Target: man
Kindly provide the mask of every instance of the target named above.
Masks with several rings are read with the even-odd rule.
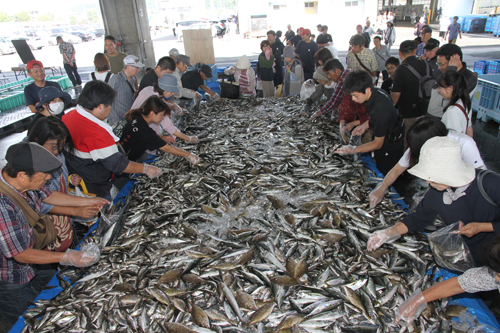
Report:
[[[418,72],[422,77],[426,75],[426,71],[428,65],[425,60],[418,59],[415,55],[416,51],[416,43],[412,40],[407,40],[401,43],[399,51],[399,56],[402,62],[400,66],[396,70],[394,77],[392,92],[391,96],[394,104],[405,121],[405,130],[407,131],[416,119],[418,117],[425,114],[426,110],[419,109],[418,104],[420,86],[419,79],[410,70],[407,66],[410,66]],[[406,141],[405,142],[405,150],[407,147]],[[405,140],[406,140],[406,132],[405,131]]]
[[[465,77],[467,81],[469,90],[469,95],[473,97],[478,81],[478,74],[468,69],[466,63],[462,61],[463,54],[460,47],[455,44],[445,44],[436,51],[438,69],[443,73],[449,70],[457,71]],[[442,118],[443,110],[449,102],[449,100],[443,98],[439,92],[439,88],[436,86],[432,91],[430,100],[427,112],[431,115]]]
[[[63,37],[59,36],[56,39],[60,52],[63,56],[63,62],[65,70],[75,89],[75,91],[81,90],[81,86],[82,82],[76,65],[75,56],[76,52],[72,43],[64,42]]]
[[[430,38],[426,43],[424,47],[425,55],[424,53],[425,58],[420,58],[422,59],[426,59],[432,70],[432,74],[435,79],[437,79],[441,73],[441,72],[437,63],[437,57],[436,53],[439,48],[440,44],[439,40],[432,38]]]
[[[426,60],[424,48],[428,40],[432,38],[432,30],[429,26],[425,26],[422,30],[420,35],[421,37],[422,43],[418,44],[416,52],[416,57]]]
[[[177,79],[177,84],[180,91],[180,96],[174,96],[179,99],[180,98],[185,98],[177,102],[181,103],[181,104],[185,103],[186,99],[190,100],[195,98],[199,100],[202,100],[202,95],[196,91],[183,87],[181,77],[180,75],[186,72],[187,68],[193,66],[190,62],[190,57],[183,55],[178,55],[177,58],[175,72],[174,70],[173,74]]]
[[[370,20],[367,20],[363,29],[363,33],[364,33],[368,34],[368,38],[371,40],[373,34],[376,34],[376,32],[372,26]]]
[[[365,38],[362,34],[357,34],[352,36],[350,40],[351,49],[347,55],[347,68],[354,70],[358,69],[368,71],[374,78],[378,70],[378,65],[374,55],[373,51],[365,47]]]
[[[117,45],[116,39],[113,36],[109,35],[105,37],[105,49],[107,53],[105,54],[109,61],[110,65],[110,72],[114,74],[118,73],[123,69],[124,65],[123,60],[127,56],[125,53],[117,51],[116,47]]]
[[[314,73],[315,69],[315,63],[314,56],[319,49],[318,45],[310,39],[311,33],[310,29],[305,29],[299,34],[302,39],[297,45],[295,52],[303,64],[304,76],[305,80],[311,79]]]
[[[398,114],[388,95],[382,90],[373,86],[373,82],[372,77],[365,71],[357,70],[349,73],[344,80],[344,91],[352,96],[353,101],[357,103],[365,103],[369,111],[369,120],[357,127],[352,132],[352,136],[358,136],[363,134],[368,128],[373,130],[374,139],[370,142],[357,147],[350,145],[341,148],[335,151],[340,154],[352,154],[368,152],[374,152],[374,157],[378,170],[385,175],[396,165],[403,154],[403,136],[404,130],[398,120]]]
[[[90,266],[99,260],[100,255],[97,246],[77,251],[69,249],[65,252],[57,252],[41,250],[46,242],[41,242],[41,236],[50,235],[43,232],[50,229],[47,224],[38,224],[34,229],[30,224],[36,225],[31,216],[25,214],[20,205],[28,204],[29,208],[37,214],[41,213],[41,202],[61,206],[87,206],[87,213],[94,216],[107,201],[101,198],[81,198],[50,190],[45,187],[45,182],[51,178],[50,174],[60,168],[63,164],[53,154],[43,147],[35,143],[22,142],[10,146],[6,154],[7,165],[2,169],[0,183],[0,331],[7,332],[38,294],[56,272],[50,264],[57,263],[81,267]]]
[[[284,43],[287,43],[288,46],[288,41],[292,39],[295,35],[295,32],[291,29],[291,25],[289,23],[287,26],[287,33],[286,31],[285,36]]]
[[[220,101],[220,96],[216,93],[211,90],[211,89],[204,85],[204,80],[207,80],[208,78],[212,78],[212,71],[209,65],[203,64],[200,69],[196,69],[188,72],[183,75],[181,79],[183,88],[186,88],[197,92],[200,87],[203,90],[217,101]],[[187,99],[183,97],[182,99]]]
[[[445,35],[444,40],[449,34],[449,43],[452,44],[456,44],[457,38],[459,35],[461,40],[462,37],[461,32],[461,26],[458,22],[457,24],[458,18],[458,16],[454,16],[453,19],[453,23],[449,25]]]
[[[178,49],[174,48],[173,48],[169,51],[169,55],[174,61],[174,62],[176,61],[176,57],[180,54],[179,53]]]
[[[296,48],[299,42],[302,41],[302,37],[300,35],[304,29],[304,28],[301,27],[297,29],[297,34],[288,41],[287,44],[292,46],[295,48]]]
[[[317,38],[316,42],[319,47],[321,48],[327,46],[329,42],[333,42],[332,36],[329,34],[328,33],[328,26],[324,25],[322,27],[321,33]]]
[[[274,86],[276,87],[283,83],[283,65],[282,58],[284,46],[280,40],[276,38],[276,34],[273,30],[267,31],[267,37],[275,59],[275,70],[274,77],[273,82],[274,80]]]
[[[24,91],[25,103],[33,113],[37,113],[36,107],[40,101],[39,94],[38,94],[41,89],[47,86],[52,86],[62,91],[61,87],[57,82],[47,81],[45,79],[45,71],[42,62],[36,60],[32,60],[27,63],[27,71],[29,76],[34,79],[34,82],[25,87]]]
[[[144,64],[139,62],[137,57],[133,55],[129,55],[124,58],[124,69],[117,74],[113,76],[109,82],[109,84],[116,92],[116,97],[112,103],[111,112],[107,120],[108,124],[114,126],[123,119],[126,112],[129,111],[135,99],[136,95],[135,85],[136,81],[136,76]]]
[[[363,44],[365,48],[369,48],[371,40],[371,38],[368,32],[363,32],[363,28],[361,25],[357,25],[356,28],[356,32],[364,37],[364,42]]]
[[[117,94],[111,86],[101,81],[90,81],[84,87],[78,99],[76,108],[64,115],[62,119],[69,131],[73,141],[74,149],[66,153],[66,162],[70,173],[78,174],[84,181],[88,191],[100,197],[109,198],[114,179],[113,174],[131,173],[143,173],[152,179],[161,175],[161,170],[153,166],[133,162],[128,160],[118,149],[116,142],[120,141],[114,134],[111,127],[104,122],[111,112],[111,106]]]
[[[321,34],[322,30],[322,25],[320,24],[318,24],[317,27],[318,34]]]
[[[143,89],[148,86],[153,86],[156,82],[157,84],[160,77],[164,74],[172,74],[175,70],[176,66],[175,65],[175,61],[170,57],[167,56],[160,58],[154,70],[148,72],[141,80],[139,88],[139,93]]]

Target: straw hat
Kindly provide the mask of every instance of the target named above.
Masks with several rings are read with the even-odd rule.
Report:
[[[461,145],[453,139],[446,137],[435,137],[426,141],[421,150],[418,164],[408,170],[408,172],[424,180],[446,185],[453,187],[460,187],[468,184],[475,179],[475,171],[474,167],[462,161]]]
[[[249,61],[247,56],[246,55],[242,55],[235,65],[236,68],[242,70],[248,69],[251,67],[251,63]]]

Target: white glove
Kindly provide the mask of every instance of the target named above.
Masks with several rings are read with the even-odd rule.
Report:
[[[193,154],[188,155],[190,156],[185,157],[188,161],[194,165],[197,165],[198,164],[200,160],[199,157]]]
[[[346,123],[340,123],[339,125],[339,129],[340,135],[344,135],[346,130]]]
[[[216,92],[213,96],[213,97],[215,100],[216,101],[220,101],[221,98],[220,97]]]
[[[334,153],[341,154],[354,154],[354,150],[356,147],[357,146],[349,145],[345,145],[335,151]]]
[[[386,243],[391,243],[401,237],[401,235],[395,226],[389,228],[375,232],[369,239],[367,245],[368,250],[370,251],[374,251],[380,247],[382,245]]]
[[[195,93],[195,98],[197,99],[201,99],[200,100],[204,97],[198,92]]]
[[[404,301],[400,307],[395,310],[395,325],[397,325],[401,319],[402,320],[409,324],[419,317],[422,311],[427,308],[427,303],[419,287],[406,301]]]
[[[199,143],[200,140],[199,139],[197,136],[188,136],[190,144],[191,143]]]
[[[98,245],[95,243],[83,243],[81,247],[80,251],[70,249],[66,250],[65,254],[59,263],[62,265],[81,267],[85,267],[90,266],[96,263],[100,258],[100,251]]]
[[[382,191],[383,182],[380,182],[374,189],[374,190],[370,192],[369,196],[370,206],[371,208],[375,208],[382,200],[384,196],[388,191],[387,189],[383,190]]]
[[[144,163],[143,174],[145,174],[150,178],[155,178],[159,177],[162,173],[162,171],[161,169],[151,165],[145,164]]]

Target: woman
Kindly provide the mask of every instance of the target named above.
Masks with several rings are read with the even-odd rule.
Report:
[[[111,78],[114,74],[110,72],[110,64],[108,58],[102,53],[97,53],[94,58],[94,63],[96,71],[89,74],[89,80],[99,80],[108,83]]]
[[[37,112],[27,127],[28,131],[28,135],[34,125],[38,120],[48,116],[55,116],[61,119],[64,114],[64,110],[68,107],[71,102],[71,96],[67,93],[60,90],[52,86],[48,86],[41,89],[38,94],[40,101],[35,108]]]
[[[447,71],[438,77],[437,82],[439,88],[439,92],[443,97],[445,99],[451,99],[447,106],[443,110],[443,115],[441,119],[448,129],[454,130],[460,133],[464,133],[473,138],[473,132],[471,120],[472,113],[471,106],[471,100],[469,94],[467,81],[466,81],[465,77],[456,71]]]
[[[137,109],[133,109],[127,112],[124,117],[127,122],[124,128],[119,142],[126,153],[129,160],[136,161],[144,161],[148,155],[145,150],[154,150],[159,149],[165,152],[178,156],[184,157],[194,165],[199,164],[199,159],[197,156],[185,151],[171,146],[165,141],[157,135],[155,131],[148,126],[152,123],[160,124],[166,114],[170,114],[170,110],[167,104],[160,98],[156,96],[152,96],[146,100],[142,107]],[[177,82],[175,79],[175,88],[177,88]]]
[[[328,76],[324,71],[323,66],[319,66],[313,75],[313,78],[320,84],[316,85],[315,91],[310,97],[306,99],[306,103],[303,108],[301,115],[304,116],[309,116],[310,111],[313,104],[319,102],[324,96],[328,102],[331,97],[335,89],[336,85]]]
[[[389,20],[388,22],[387,20],[387,28],[385,29],[384,36],[384,43],[386,44],[387,48],[387,49],[389,52],[391,48],[395,41],[396,37],[396,33],[393,22]]]
[[[300,60],[296,58],[295,52],[292,46],[286,46],[283,51],[283,55],[285,62],[284,92],[284,96],[300,95],[301,87],[304,81],[304,74],[301,62]]]
[[[382,182],[377,185],[373,191],[369,194],[370,206],[373,208],[382,201],[384,195],[387,190],[397,179],[404,171],[418,163],[421,148],[426,141],[434,137],[447,137],[451,138],[459,143],[461,147],[462,157],[463,161],[477,168],[486,169],[475,141],[466,135],[453,131],[449,131],[443,123],[438,118],[429,116],[422,116],[417,119],[409,129],[407,133],[407,139],[409,147],[405,152],[403,156],[395,166],[391,169]]]
[[[181,110],[177,104],[172,99],[172,97],[177,90],[178,92],[177,80],[173,74],[164,74],[154,86],[145,87],[139,94],[139,95],[132,105],[131,109],[138,109],[142,107],[146,100],[153,96],[161,97],[164,102],[168,105],[169,109],[168,116],[166,117],[158,124],[152,122],[148,125],[168,143],[176,143],[175,139],[178,137],[186,142],[195,143],[199,142],[198,136],[187,136],[181,132],[178,128],[174,126],[171,120],[171,115],[170,110]],[[172,137],[162,135],[164,131],[168,132]]]
[[[375,46],[372,50],[374,53],[377,62],[378,68],[377,75],[376,77],[378,82],[379,75],[382,71],[383,79],[384,82],[388,77],[388,74],[386,70],[385,65],[386,60],[390,57],[390,54],[388,50],[386,45],[382,45],[381,42],[381,38],[380,36],[376,36],[373,38],[373,42]]]
[[[251,64],[246,55],[243,55],[237,62],[235,65],[225,69],[223,74],[230,75],[234,75],[235,81],[239,83],[239,98],[256,98],[256,93],[255,89],[256,85],[256,79],[254,70],[251,68]]]
[[[320,48],[322,49],[318,50],[314,56],[315,63],[316,67],[317,68],[324,65],[328,60],[334,58],[331,51],[329,49],[325,48]]]
[[[258,79],[261,84],[264,98],[273,97],[275,96],[273,79],[274,77],[275,66],[274,57],[269,41],[263,40],[260,45],[261,50],[261,54],[259,55],[257,69],[258,75]]]

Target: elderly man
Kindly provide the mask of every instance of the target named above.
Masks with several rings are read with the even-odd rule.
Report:
[[[124,52],[120,52],[116,49],[117,43],[116,39],[112,36],[109,35],[105,37],[105,49],[107,53],[105,54],[109,61],[110,67],[110,72],[114,74],[118,73],[123,69],[124,65],[123,60],[127,56]]]
[[[438,78],[441,73],[441,72],[437,63],[437,56],[436,54],[439,48],[440,44],[439,40],[432,38],[427,41],[425,47],[424,45],[424,49],[425,53],[424,56],[430,66],[432,70],[432,76],[436,79]],[[425,58],[420,58],[423,59]]]
[[[76,251],[69,249],[64,252],[55,252],[44,250],[49,243],[56,241],[57,233],[50,219],[40,216],[42,201],[49,204],[61,206],[88,206],[88,212],[91,216],[96,214],[107,201],[101,198],[81,198],[50,190],[45,187],[45,182],[51,178],[50,174],[60,168],[63,164],[53,154],[43,147],[35,143],[22,142],[12,145],[7,151],[6,155],[7,165],[2,169],[0,181],[0,331],[8,331],[18,318],[28,307],[28,303],[34,300],[38,294],[56,272],[49,264],[56,263],[81,267],[90,266],[99,260],[100,254],[98,246],[88,246],[80,251]]]
[[[424,48],[428,40],[432,38],[432,30],[433,29],[428,26],[424,26],[420,34],[422,42],[418,44],[416,52],[416,56],[422,59],[425,59],[425,52]]]
[[[287,31],[285,33],[285,38],[283,42],[288,44],[288,41],[292,39],[295,35],[295,32],[291,29],[291,25],[289,23],[287,26]]]
[[[177,57],[179,54],[179,50],[175,48],[173,48],[169,51],[169,55],[175,62],[177,58]]]
[[[43,88],[47,86],[52,86],[62,91],[61,87],[57,82],[47,81],[45,79],[45,71],[42,62],[36,60],[32,60],[27,63],[27,71],[29,76],[34,79],[34,82],[25,87],[24,91],[25,103],[33,113],[37,113],[36,107],[40,100],[39,95],[39,91]]]
[[[147,73],[141,80],[139,88],[139,93],[143,89],[148,86],[153,86],[156,82],[157,84],[160,77],[164,74],[172,74],[175,70],[176,66],[175,65],[175,61],[170,57],[166,56],[161,58],[158,62],[156,67],[152,70]]]
[[[74,87],[77,91],[81,90],[82,81],[80,77],[76,63],[75,56],[76,52],[72,43],[65,42],[61,36],[57,36],[56,40],[59,45],[60,52],[63,56],[63,62],[65,70]]]
[[[353,70],[364,70],[370,73],[374,77],[376,77],[378,66],[375,56],[372,50],[365,48],[365,37],[360,34],[356,34],[351,37],[350,41],[351,49],[347,55],[347,68]]]
[[[190,62],[190,57],[183,55],[178,55],[177,58],[175,72],[174,70],[173,75],[177,78],[177,82],[180,93],[174,95],[177,99],[184,98],[183,102],[187,99],[192,99],[197,98],[195,99],[202,100],[202,95],[196,91],[183,87],[181,78],[181,74],[185,73],[188,67],[192,67],[192,64]],[[181,100],[177,102],[182,103]]]
[[[109,84],[116,92],[116,98],[115,98],[111,108],[111,112],[107,120],[108,124],[114,126],[123,119],[126,112],[129,111],[135,99],[136,95],[135,85],[136,81],[136,76],[144,64],[140,63],[138,57],[131,55],[124,57],[124,69],[117,74],[113,76],[109,83]]]

